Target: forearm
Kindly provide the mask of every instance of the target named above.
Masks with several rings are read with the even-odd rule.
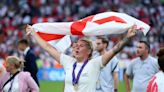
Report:
[[[115,55],[123,49],[123,47],[127,45],[130,40],[130,38],[126,37],[124,39],[120,41],[114,46],[112,50],[113,54],[114,55]]]
[[[126,92],[130,92],[130,85],[129,78],[127,74],[125,74],[124,77],[126,88]]]
[[[103,61],[102,59],[103,62],[104,67],[116,54],[122,50],[125,45],[129,42],[130,38],[126,37],[124,39],[118,42],[119,43],[115,45],[111,50],[106,52],[102,57]]]
[[[35,31],[32,31],[31,35],[32,35],[39,45],[44,49],[52,56],[60,63],[59,60],[60,62],[60,53],[53,47],[48,43],[41,38]]]
[[[46,50],[46,48],[50,47],[49,46],[49,44],[45,41],[33,30],[31,33],[32,36],[41,47]]]
[[[114,72],[113,74],[114,78],[114,92],[119,92],[118,91],[118,82],[119,82],[118,77],[118,72]],[[116,90],[117,90],[117,91],[116,91]]]

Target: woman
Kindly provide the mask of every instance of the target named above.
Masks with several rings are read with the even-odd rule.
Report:
[[[147,88],[147,92],[164,92],[164,48],[161,48],[157,54],[158,58],[158,63],[160,67],[160,69],[161,71],[156,74],[150,81]]]
[[[92,46],[91,42],[85,39],[80,39],[77,41],[74,51],[75,49],[74,57],[68,56],[62,53],[59,53],[56,49],[46,42],[41,38],[39,36],[32,27],[33,26],[28,25],[26,28],[26,30],[27,34],[31,34],[36,40],[40,46],[44,49],[50,54],[62,65],[63,65],[66,75],[65,78],[65,88],[64,92],[95,92],[96,86],[96,82],[98,78],[100,71],[101,68],[107,64],[110,60],[114,56],[127,44],[130,39],[131,38],[135,35],[137,31],[135,27],[134,26],[128,30],[127,36],[114,47],[103,55],[99,57],[92,59],[91,58],[92,50]]]
[[[5,67],[7,72],[1,77],[0,78],[0,92],[39,92],[39,89],[37,85],[31,76],[30,73],[26,72],[24,72],[20,71],[23,66],[23,61],[18,58],[19,57],[13,56],[8,56],[6,59],[5,63],[6,65]]]
[[[0,63],[0,77],[4,75],[5,71],[5,69],[2,63]]]

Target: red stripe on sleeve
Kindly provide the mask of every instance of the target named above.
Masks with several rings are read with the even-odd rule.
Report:
[[[147,87],[147,88],[146,92],[158,92],[158,87],[155,81],[156,77],[155,75],[150,81]]]

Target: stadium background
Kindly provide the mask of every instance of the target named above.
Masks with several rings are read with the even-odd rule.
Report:
[[[164,0],[0,0],[0,63],[2,63],[5,57],[9,55],[18,55],[17,44],[20,38],[25,38],[25,33],[24,28],[26,24],[32,24],[42,22],[57,22],[74,21],[86,17],[86,16],[96,14],[102,12],[109,11],[124,12],[145,22],[151,26],[150,31],[145,39],[141,34],[138,34],[136,38],[120,53],[117,55],[120,60],[119,67],[120,65],[119,77],[120,81],[119,86],[119,92],[125,92],[125,87],[123,79],[123,70],[126,66],[130,60],[136,57],[135,52],[135,46],[139,38],[146,40],[151,43],[151,55],[156,57],[155,53],[159,50],[160,47],[164,46]],[[41,92],[62,92],[64,84],[63,85],[64,76],[64,72],[61,66],[51,57],[37,45],[32,38],[31,46],[35,52],[38,58],[37,63],[39,69],[38,76],[40,80],[41,86]],[[109,48],[113,46],[119,39],[116,35],[111,35],[106,37],[110,38],[109,39]],[[70,49],[65,53],[70,54]]]

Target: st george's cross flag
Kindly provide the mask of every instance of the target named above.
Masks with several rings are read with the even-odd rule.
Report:
[[[131,26],[135,24],[139,30],[140,28],[141,32],[142,30],[145,36],[148,31],[149,31],[150,27],[150,26],[143,22],[135,18],[123,13],[111,12],[103,12],[105,13],[101,13],[94,15],[92,15],[80,20],[71,22],[64,22],[46,23],[37,23],[31,26],[35,29],[35,30],[45,41],[49,42],[53,42],[54,40],[58,40],[62,38],[66,35],[71,35],[88,36],[107,35],[110,34],[120,34],[126,32]],[[68,38],[67,36],[66,38]]]

